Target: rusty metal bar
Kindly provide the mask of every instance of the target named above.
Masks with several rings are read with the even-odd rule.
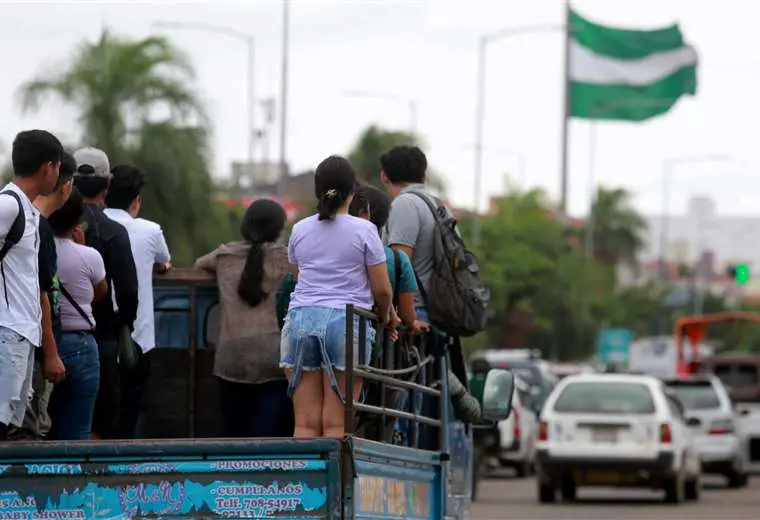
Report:
[[[438,397],[441,395],[441,391],[418,383],[396,379],[392,377],[367,371],[357,367],[354,372],[363,378],[369,380],[378,381],[394,388],[405,389],[412,391],[416,390],[434,396]]]
[[[401,419],[406,419],[414,422],[418,422],[437,427],[440,427],[442,424],[440,420],[431,418],[424,416],[392,409],[378,407],[373,405],[369,405],[361,403],[357,403],[354,405],[356,410],[371,413],[376,413],[381,415],[393,417]]]

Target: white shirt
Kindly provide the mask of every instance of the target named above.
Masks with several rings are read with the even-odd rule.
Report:
[[[152,286],[153,276],[153,268],[155,263],[165,263],[170,261],[170,255],[166,241],[161,228],[157,223],[141,218],[133,218],[128,212],[118,209],[108,208],[104,210],[106,216],[126,227],[129,236],[138,279],[138,309],[132,337],[145,353],[155,348],[155,332],[153,290]]]
[[[26,219],[24,234],[19,242],[10,249],[3,261],[0,275],[0,326],[10,329],[27,339],[35,346],[41,346],[41,318],[38,253],[39,253],[39,213],[30,200],[18,186],[11,182],[0,191],[13,191],[19,195]],[[19,212],[17,202],[12,196],[2,195],[0,199],[0,240],[4,240]]]

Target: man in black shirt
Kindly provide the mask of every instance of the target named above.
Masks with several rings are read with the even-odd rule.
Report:
[[[34,371],[32,377],[33,395],[25,414],[22,426],[18,428],[10,428],[9,440],[43,440],[50,428],[50,418],[47,412],[48,403],[54,384],[59,383],[65,376],[65,368],[58,354],[56,335],[59,330],[60,314],[58,295],[57,264],[57,255],[53,232],[47,220],[50,214],[62,207],[71,194],[76,163],[72,155],[64,152],[62,158],[58,180],[54,192],[49,195],[39,196],[34,201],[35,207],[40,211],[38,264],[39,268],[40,299],[42,319],[41,347],[36,348]]]
[[[78,166],[74,176],[74,184],[85,200],[85,214],[87,222],[86,245],[95,248],[103,257],[109,291],[107,296],[92,306],[96,325],[95,336],[99,346],[101,376],[93,423],[93,434],[100,438],[118,438],[120,409],[118,349],[120,337],[125,326],[131,333],[137,315],[138,299],[138,281],[128,233],[122,225],[108,218],[103,212],[107,192],[111,181],[110,165],[106,153],[96,148],[82,148],[73,153]]]

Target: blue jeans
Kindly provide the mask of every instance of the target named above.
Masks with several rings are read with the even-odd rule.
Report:
[[[69,332],[63,331],[58,346],[59,355],[66,370],[65,379],[54,388],[50,404],[50,413],[52,425],[49,437],[58,440],[89,440],[91,435],[94,408],[100,381],[100,370],[98,346],[91,332]]]
[[[280,368],[294,369],[288,389],[288,394],[292,395],[299,382],[302,371],[326,370],[334,389],[338,389],[333,370],[345,371],[346,365],[346,310],[323,307],[298,307],[288,311],[282,331],[280,354]],[[367,364],[371,360],[372,346],[375,336],[375,329],[367,322],[366,339],[361,358],[359,351],[359,317],[356,315],[354,322],[354,365],[358,365],[363,359]]]

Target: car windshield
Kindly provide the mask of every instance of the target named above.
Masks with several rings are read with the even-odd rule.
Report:
[[[554,411],[560,413],[620,414],[650,414],[655,413],[655,405],[649,388],[645,385],[640,383],[591,381],[585,382],[580,381],[568,384],[557,399],[554,405]]]
[[[674,381],[666,384],[671,388],[687,410],[710,410],[720,408],[721,404],[717,393],[711,383],[705,382]]]
[[[760,382],[760,373],[756,364],[743,364],[735,363],[733,364],[716,364],[714,368],[714,373],[723,383],[726,387],[738,389],[749,387],[756,387]]]

